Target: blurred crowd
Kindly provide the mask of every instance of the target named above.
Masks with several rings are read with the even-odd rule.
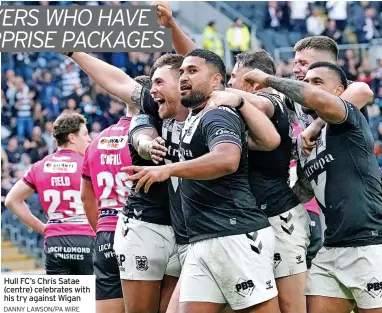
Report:
[[[88,119],[88,127],[92,137],[96,136],[101,130],[117,122],[125,113],[125,105],[108,94],[98,86],[71,60],[57,53],[45,52],[43,53],[1,53],[1,103],[2,175],[1,185],[2,211],[4,198],[14,183],[23,177],[29,166],[54,151],[56,147],[52,132],[52,123],[61,112],[80,112]],[[339,1],[313,2],[302,1],[290,3],[282,2],[267,2],[263,20],[263,31],[256,34],[267,34],[266,39],[273,38],[272,45],[259,37],[264,48],[272,52],[281,44],[292,46],[293,42],[307,35],[315,35],[324,34],[333,38],[339,43],[366,42],[382,35],[380,9],[370,5],[349,3]],[[354,50],[348,49],[340,58],[340,63],[350,80],[367,82],[375,93],[375,101],[368,105],[370,125],[376,140],[376,154],[382,167],[382,59],[373,64],[364,50]],[[150,68],[155,60],[160,54],[114,52],[93,54],[98,58],[121,69],[131,76],[148,75]],[[249,28],[238,18],[233,25],[229,27],[225,36],[233,56],[238,53],[247,51],[251,48]],[[203,46],[222,55],[223,47],[212,20],[204,31]],[[278,75],[285,77],[293,77],[293,59],[282,60],[278,65]],[[353,13],[355,5],[363,11],[351,19],[347,12],[351,9]],[[106,4],[110,5],[136,5],[134,2],[113,1]],[[52,4],[67,5],[76,4],[70,1],[60,1],[55,3],[41,2],[42,5]],[[11,5],[36,4],[36,2],[13,1]],[[87,1],[86,5],[103,5],[103,1]],[[357,28],[349,27],[349,20],[357,20]]]

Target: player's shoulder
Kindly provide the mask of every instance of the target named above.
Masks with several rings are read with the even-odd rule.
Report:
[[[203,115],[203,118],[208,119],[208,118],[219,117],[235,117],[240,118],[240,116],[238,112],[234,109],[231,108],[227,106],[218,106],[220,107],[209,109],[207,109]]]
[[[341,99],[345,107],[346,115],[347,117],[350,114],[354,114],[355,116],[360,117],[364,115],[361,112],[355,105],[348,101],[340,98],[338,99]]]
[[[52,154],[37,162],[33,165],[31,169],[37,170],[41,173],[46,174],[54,174],[63,173],[72,174],[77,172],[77,170],[81,168],[84,158],[83,156],[79,154],[74,152],[70,153],[58,153],[56,152]]]

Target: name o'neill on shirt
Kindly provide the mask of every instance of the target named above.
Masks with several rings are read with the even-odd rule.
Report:
[[[46,173],[76,173],[77,171],[77,166],[78,166],[76,162],[58,162],[46,161],[44,164],[43,171]]]
[[[101,165],[121,165],[122,163],[121,159],[121,155],[119,154],[101,154],[100,157],[100,161]]]
[[[127,142],[127,136],[114,136],[110,137],[102,137],[99,139],[97,148],[101,150],[117,150],[121,149],[125,147]]]
[[[318,175],[325,170],[325,165],[335,160],[335,159],[331,154],[327,154],[322,157],[319,158],[308,163],[304,166],[304,171],[309,180],[310,180],[314,177],[311,176],[315,176]]]

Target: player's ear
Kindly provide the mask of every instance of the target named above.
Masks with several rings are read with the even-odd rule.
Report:
[[[220,89],[219,86],[220,86],[222,81],[223,81],[223,78],[221,74],[220,73],[216,73],[212,75],[212,81],[213,89]]]
[[[68,135],[68,142],[72,144],[76,143],[75,142],[75,134],[71,133]]]
[[[340,96],[344,91],[345,89],[343,85],[337,85],[335,90],[335,94],[336,96]]]

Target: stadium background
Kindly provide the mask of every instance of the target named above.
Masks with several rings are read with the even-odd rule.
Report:
[[[381,167],[382,161],[382,2],[303,1],[291,2],[282,1],[276,2],[171,2],[174,17],[189,36],[200,46],[218,53],[224,58],[229,73],[232,67],[234,54],[262,47],[274,56],[278,66],[278,75],[293,78],[293,44],[307,35],[326,35],[336,40],[340,48],[340,64],[350,80],[367,82],[375,93],[375,100],[367,106],[371,128],[375,138],[375,152]],[[92,138],[102,130],[115,123],[124,115],[125,105],[108,94],[98,86],[68,58],[56,53],[1,53],[1,179],[2,271],[43,272],[43,238],[18,221],[4,206],[4,199],[10,189],[24,174],[31,165],[55,150],[55,142],[51,134],[53,121],[61,113],[79,112],[85,115]],[[96,53],[97,57],[124,70],[129,76],[147,75],[152,64],[160,54],[114,52],[110,53]],[[2,5],[94,5],[133,6],[150,2],[100,1],[60,1],[54,2],[2,1]],[[38,197],[36,193],[27,201],[31,211],[45,221]]]

